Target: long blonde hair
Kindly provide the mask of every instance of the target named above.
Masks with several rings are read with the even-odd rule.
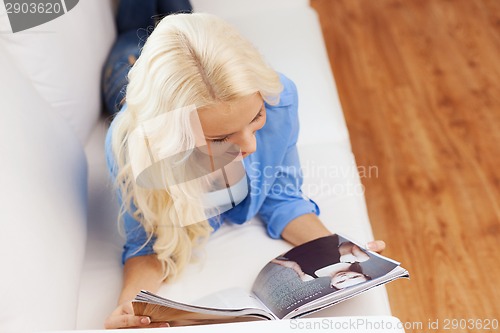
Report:
[[[111,145],[117,171],[115,184],[121,192],[122,202],[120,218],[128,211],[142,224],[150,238],[157,237],[153,248],[163,267],[164,279],[171,279],[177,276],[191,260],[194,248],[204,243],[213,230],[207,220],[181,227],[183,221],[195,213],[187,197],[174,207],[171,193],[166,189],[159,190],[142,188],[135,183],[129,157],[128,137],[143,122],[153,119],[169,111],[192,105],[198,108],[220,102],[227,102],[259,92],[269,105],[277,103],[282,89],[278,74],[265,63],[257,50],[230,25],[213,15],[197,13],[170,15],[161,20],[147,40],[138,59],[129,72],[126,93],[127,110],[118,114],[114,120]],[[183,152],[193,147],[192,133],[180,123],[174,123],[166,129],[170,140]],[[132,204],[138,209],[133,211]]]

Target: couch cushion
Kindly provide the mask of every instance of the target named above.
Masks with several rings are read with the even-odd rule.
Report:
[[[101,120],[94,129],[85,147],[85,152],[87,157],[89,169],[88,180],[88,234],[84,265],[81,280],[77,324],[77,329],[93,329],[102,328],[105,319],[115,307],[121,287],[123,268],[121,262],[122,248],[124,240],[120,234],[120,230],[117,220],[119,207],[106,165],[104,149],[104,143],[107,130],[107,122]]]
[[[0,111],[0,154],[2,158],[0,165],[1,184],[0,197],[2,204],[0,211],[0,251],[2,258],[2,273],[0,289],[0,332],[31,332],[35,330],[71,329],[75,327],[79,281],[83,260],[86,232],[86,162],[81,144],[64,119],[50,107],[34,88],[31,81],[18,70],[14,61],[0,43]]]
[[[63,116],[76,132],[81,141],[85,142],[97,120],[101,108],[100,93],[100,84],[101,68],[108,53],[115,36],[115,32],[110,1],[96,0],[81,1],[71,10],[65,14],[47,23],[22,32],[11,33],[8,17],[5,13],[5,7],[0,4],[0,43],[4,44],[7,51],[20,69],[29,79],[42,98],[49,103],[51,107]]]
[[[229,0],[190,0],[195,12],[205,12],[214,14],[224,18],[232,17],[236,15],[245,15],[266,12],[264,11],[274,12],[289,8],[308,8],[309,4],[309,0]]]
[[[258,47],[272,66],[295,81],[299,94],[299,113],[301,128],[298,145],[305,176],[303,189],[321,208],[321,218],[331,230],[344,233],[363,243],[373,238],[366,210],[363,193],[350,147],[347,129],[331,72],[316,13],[305,5],[306,1],[272,1],[194,0],[193,5],[196,10],[218,14],[233,24]],[[103,146],[106,128],[103,123],[96,128],[86,147],[90,168],[90,195],[89,241],[79,304],[78,329],[101,328],[108,313],[114,309],[121,285],[117,282],[121,275],[120,257],[122,240],[118,238],[115,220],[118,209],[107,177]],[[193,301],[211,292],[232,287],[250,288],[253,280],[261,267],[275,255],[287,250],[290,246],[282,240],[273,240],[268,237],[260,221],[255,219],[243,225],[225,225],[212,236],[208,243],[203,261],[189,266],[181,280],[164,286],[160,293],[178,300]],[[337,306],[317,313],[310,316],[371,315],[385,315],[390,314],[386,291],[382,286]],[[243,270],[231,269],[241,266],[243,261],[247,268]],[[258,238],[260,247],[254,246]],[[282,8],[272,7],[279,3]],[[245,12],[249,5],[253,9]],[[231,271],[231,277],[224,275]],[[203,283],[198,279],[203,275]]]

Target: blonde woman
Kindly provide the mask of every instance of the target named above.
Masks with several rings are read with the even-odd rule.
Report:
[[[294,83],[268,66],[253,46],[224,21],[207,14],[180,14],[168,16],[160,21],[148,38],[139,57],[129,72],[125,105],[113,121],[107,135],[106,148],[109,168],[118,190],[126,236],[123,256],[124,268],[123,286],[117,307],[104,323],[107,328],[135,327],[152,327],[149,318],[134,316],[130,302],[141,288],[156,292],[161,284],[177,277],[192,258],[193,250],[198,247],[223,223],[241,224],[259,214],[271,238],[284,238],[294,246],[332,233],[318,219],[319,209],[313,201],[304,198],[301,192],[302,181],[296,143],[298,137],[297,92]],[[384,242],[372,242],[372,250],[383,250]],[[202,203],[207,199],[217,207],[210,211]],[[232,162],[224,158],[232,155]],[[227,190],[228,195],[218,195]]]

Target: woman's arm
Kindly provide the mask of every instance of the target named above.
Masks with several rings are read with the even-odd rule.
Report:
[[[309,213],[307,214],[301,215],[291,221],[284,229],[282,233],[282,238],[290,243],[295,246],[300,245],[307,242],[317,238],[327,236],[332,234],[323,224],[315,213]]]
[[[121,304],[124,302],[133,300],[138,293],[142,290],[147,290],[154,293],[160,288],[162,281],[162,268],[161,264],[155,255],[148,255],[144,256],[139,256],[130,258],[125,262],[124,269],[124,277],[122,290],[117,304]]]
[[[140,290],[144,289],[155,293],[160,288],[162,281],[162,269],[161,264],[157,259],[155,255],[142,256],[132,257],[125,262],[124,269],[124,277],[122,290],[119,298],[117,307],[105,321],[105,328],[109,329],[113,328],[142,327],[164,327],[169,325],[165,323],[156,323],[152,325],[148,317],[134,315],[131,302]]]
[[[291,221],[284,229],[281,235],[283,239],[296,246],[315,239],[321,237],[327,236],[332,234],[323,224],[316,214],[310,213],[308,214],[301,215]],[[380,240],[372,241],[366,244],[366,246],[369,250],[376,252],[380,252],[384,250],[386,246],[385,242]]]

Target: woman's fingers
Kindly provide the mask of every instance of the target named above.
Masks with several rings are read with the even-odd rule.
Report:
[[[119,305],[105,321],[104,325],[106,329],[131,328],[138,328],[169,327],[169,324],[166,322],[158,322],[152,323],[150,318],[146,316],[138,316],[134,315],[133,311],[132,302],[129,301]]]
[[[147,326],[151,324],[150,318],[142,316],[137,316],[130,314],[126,314],[122,315],[113,315],[107,318],[105,322],[105,329],[122,328],[139,327],[143,327]]]
[[[372,241],[367,243],[366,247],[370,250],[376,252],[382,252],[386,247],[386,245],[384,241],[380,240],[375,240],[377,241]]]

